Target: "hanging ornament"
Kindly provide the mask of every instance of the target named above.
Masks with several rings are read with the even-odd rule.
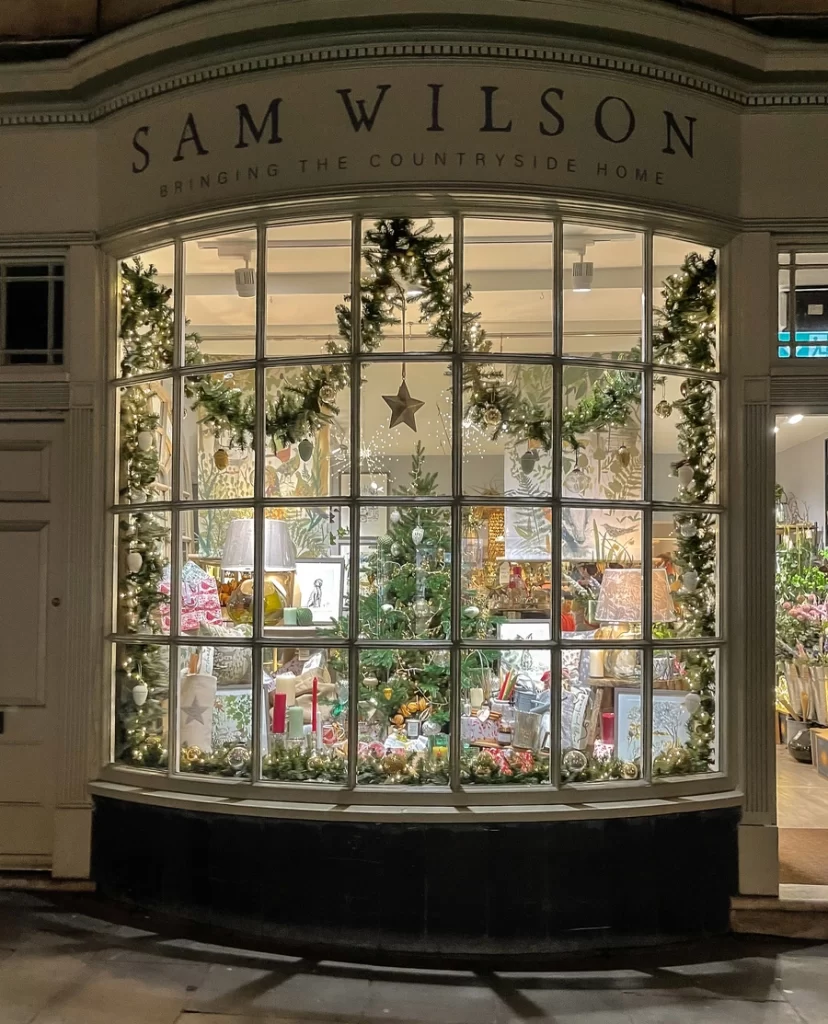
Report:
[[[663,399],[657,403],[654,410],[657,416],[661,418],[666,419],[670,417],[674,407],[666,400]]]
[[[378,679],[374,674],[369,674],[364,677],[363,681],[363,685],[367,688],[373,689],[378,686]]]
[[[685,708],[691,715],[697,713],[701,706],[701,697],[696,693],[691,692],[686,695],[683,702]]]
[[[319,391],[319,400],[324,404],[329,406],[333,405],[336,399],[336,390],[329,384],[324,384]]]
[[[566,477],[566,485],[567,489],[576,494],[581,494],[586,490],[588,483],[588,479],[586,473],[577,465]]]
[[[424,536],[424,530],[418,522],[418,525],[412,530],[411,537],[416,548],[422,543]]]
[[[148,693],[148,687],[145,681],[141,681],[132,688],[131,692],[133,701],[136,706],[140,707],[144,705],[147,699]]]
[[[699,578],[698,573],[692,570],[689,570],[682,575],[681,579],[684,589],[689,593],[694,593],[698,586]]]
[[[694,537],[698,532],[697,526],[692,520],[688,520],[681,523],[679,527],[679,532],[682,538],[688,539]]]
[[[424,402],[413,398],[410,393],[404,377],[396,395],[383,395],[383,400],[391,410],[389,430],[402,423],[408,426],[415,432],[417,431],[415,419],[415,414],[424,406]]]
[[[520,466],[524,474],[529,475],[534,471],[539,461],[539,452],[535,449],[529,449],[520,457]]]
[[[139,572],[143,563],[143,556],[137,551],[130,551],[126,557],[126,564],[128,572],[133,574]]]
[[[226,469],[229,463],[229,453],[223,448],[219,448],[214,454],[213,458],[214,464],[218,470],[222,470]]]
[[[617,450],[616,455],[622,467],[626,468],[630,464],[631,458],[631,453],[629,449],[625,444],[621,444]]]
[[[401,546],[398,542],[394,542],[391,546],[390,551],[392,556],[399,557],[402,551]]]
[[[382,690],[382,695],[385,700],[390,700],[393,694],[393,691],[391,687],[387,686]]]
[[[434,736],[438,734],[443,730],[439,723],[431,719],[427,719],[422,726],[422,734],[425,736]]]
[[[476,619],[480,614],[480,608],[474,605],[468,605],[463,611],[464,615],[472,619]]]
[[[677,470],[677,476],[680,483],[683,487],[688,487],[693,480],[694,476],[694,471],[692,466],[687,463],[683,463]]]
[[[137,435],[136,439],[139,450],[146,452],[152,447],[153,439],[153,433],[147,430],[142,430]]]
[[[309,438],[304,438],[298,444],[297,449],[301,460],[305,462],[309,461],[313,453],[313,443]]]
[[[486,425],[490,427],[495,428],[500,426],[503,418],[500,410],[495,404],[486,404],[483,410],[483,420]]]
[[[416,617],[423,618],[428,617],[431,611],[428,601],[422,597],[418,597],[413,603],[412,608]]]
[[[436,667],[441,668],[448,668],[450,663],[450,655],[448,651],[444,650],[436,650],[431,652],[430,659],[431,663]]]
[[[390,517],[389,517],[392,524],[397,525],[401,522],[401,515],[398,509],[391,510]]]
[[[381,605],[381,611],[386,614],[393,611],[393,605],[387,602]]]

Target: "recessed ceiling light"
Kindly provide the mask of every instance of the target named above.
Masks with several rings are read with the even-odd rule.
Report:
[[[803,414],[794,414],[788,418],[787,422],[792,425],[794,425],[802,421],[804,417]]]

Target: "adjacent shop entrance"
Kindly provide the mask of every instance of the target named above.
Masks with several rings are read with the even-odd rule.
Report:
[[[776,691],[777,815],[779,830],[780,883],[828,885],[828,532],[826,528],[826,488],[828,465],[828,415],[808,415],[792,412],[776,417]]]
[[[52,860],[57,749],[55,701],[64,668],[63,593],[66,554],[64,492],[64,425],[62,421],[24,420],[0,420],[0,563],[5,584],[0,602],[4,622],[0,635],[0,869],[48,869]]]

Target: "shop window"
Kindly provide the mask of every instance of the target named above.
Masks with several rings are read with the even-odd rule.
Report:
[[[64,264],[58,261],[40,262],[0,262],[0,365],[59,365],[63,364],[64,304]]]
[[[779,317],[777,341],[777,355],[780,359],[803,358],[828,358],[828,252],[790,252],[779,253],[778,283]]]
[[[121,262],[119,370],[113,381],[117,467],[111,513],[115,591],[111,628],[117,713],[112,752],[116,762],[172,775],[241,780],[262,786],[321,785],[363,794],[414,786],[430,792],[518,785],[576,800],[579,786],[640,784],[716,770],[719,678],[718,549],[722,520],[717,471],[719,393],[716,255],[702,245],[623,228],[555,220],[402,218],[292,223],[185,239]]]

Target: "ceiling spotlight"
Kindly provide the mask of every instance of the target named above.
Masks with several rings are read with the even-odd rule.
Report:
[[[594,269],[592,262],[580,259],[572,265],[572,287],[574,292],[587,292],[591,291],[593,281]]]
[[[804,417],[803,414],[794,414],[788,418],[787,422],[792,425],[794,425],[802,421]]]
[[[256,275],[255,270],[249,266],[249,260],[245,257],[245,266],[235,270],[235,285],[237,293],[240,297],[255,297],[256,293]]]

